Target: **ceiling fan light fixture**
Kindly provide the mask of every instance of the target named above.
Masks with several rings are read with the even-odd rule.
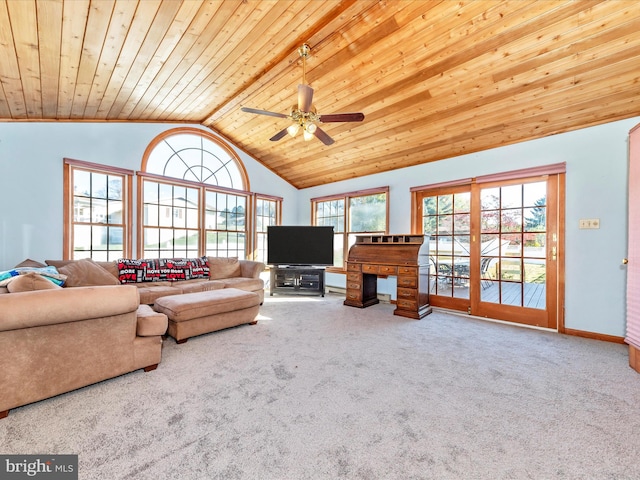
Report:
[[[299,130],[300,127],[299,124],[295,123],[287,127],[287,131],[291,137],[295,137],[295,136]]]
[[[307,123],[305,127],[306,132],[311,133],[309,134],[314,134],[318,126],[313,123]]]
[[[314,138],[314,134],[305,129],[303,133],[303,137],[305,141],[309,141]]]

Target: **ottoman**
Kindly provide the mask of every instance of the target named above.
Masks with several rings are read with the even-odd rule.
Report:
[[[167,333],[175,339],[177,343],[184,343],[191,337],[219,330],[244,324],[255,324],[260,304],[260,298],[257,293],[231,288],[167,296],[156,299],[153,308],[156,312],[164,313],[168,319],[168,328]]]

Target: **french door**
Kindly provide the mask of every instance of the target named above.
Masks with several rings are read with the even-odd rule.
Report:
[[[475,180],[463,185],[443,186],[415,191],[415,227],[424,233],[429,242],[430,266],[430,303],[435,306],[464,311],[474,315],[557,329],[560,316],[558,295],[561,294],[559,268],[562,255],[559,222],[563,175],[546,174],[523,178],[494,180],[490,177]]]

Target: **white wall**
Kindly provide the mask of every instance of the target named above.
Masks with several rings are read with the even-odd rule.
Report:
[[[618,336],[625,336],[625,294],[626,270],[619,264],[626,255],[627,211],[627,143],[629,130],[640,122],[637,118],[409,168],[298,191],[243,152],[237,150],[248,172],[251,191],[283,197],[283,224],[308,224],[310,220],[309,198],[381,186],[390,186],[390,233],[408,233],[410,229],[410,187],[559,162],[567,162],[566,215],[566,291],[565,324],[567,328]],[[0,131],[0,270],[9,268],[26,258],[40,260],[62,257],[62,161],[63,157],[139,170],[145,148],[157,134],[180,125],[113,123],[1,123]],[[578,220],[582,218],[600,218],[602,227],[597,230],[578,230]],[[395,280],[380,280],[379,291],[395,295]],[[344,275],[328,275],[328,282],[344,286]]]
[[[628,137],[629,130],[640,122],[637,118],[584,129],[568,133],[422,165],[307,189],[298,192],[298,202],[302,205],[307,204],[311,198],[381,186],[390,186],[390,220],[389,233],[410,233],[410,191],[411,187],[543,165],[566,162],[566,263],[565,328],[617,336],[625,336],[625,305],[626,271],[620,261],[627,256],[627,201]],[[584,218],[599,218],[602,226],[597,230],[579,230],[577,221]],[[378,291],[395,297],[395,278],[378,281]],[[327,274],[327,284],[344,287],[344,275]],[[299,209],[298,224],[310,223],[309,210]]]
[[[28,257],[39,261],[62,258],[63,204],[63,157],[135,170],[140,170],[143,154],[149,143],[162,132],[181,126],[204,128],[196,125],[173,125],[149,123],[99,123],[36,122],[32,123],[0,123],[0,266],[0,270],[7,270]],[[236,149],[247,170],[251,191],[283,197],[283,218],[290,223],[295,222],[298,214],[297,190],[243,152]]]

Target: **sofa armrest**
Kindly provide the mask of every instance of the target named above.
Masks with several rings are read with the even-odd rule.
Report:
[[[137,308],[137,326],[136,335],[142,337],[147,336],[158,336],[163,335],[166,333],[168,326],[168,319],[166,315],[155,311],[149,305],[143,304]]]
[[[265,270],[265,264],[261,262],[248,260],[240,260],[239,263],[240,263],[241,275],[242,277],[251,278],[259,278],[260,273]]]
[[[125,285],[115,285],[111,286],[83,287],[33,291],[0,295],[0,331],[14,330],[54,324],[58,324],[123,314],[136,311],[139,304],[139,295],[136,287]]]

